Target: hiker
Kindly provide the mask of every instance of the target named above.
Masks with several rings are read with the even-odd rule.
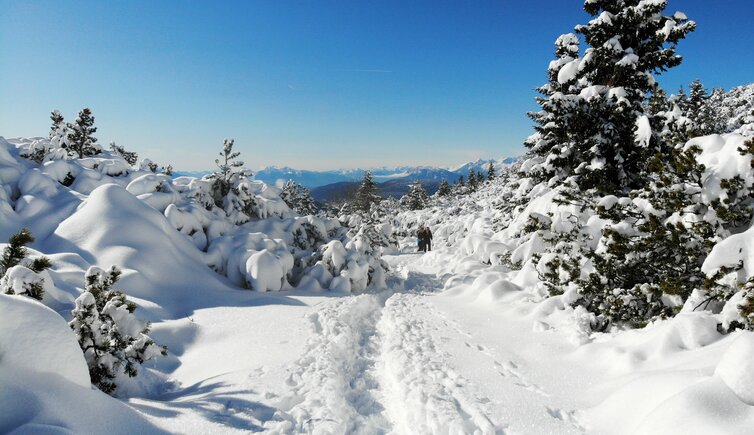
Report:
[[[429,227],[425,227],[424,234],[424,252],[431,251],[431,247],[432,233]]]
[[[418,230],[417,232],[417,236],[418,252],[425,251],[425,230],[423,225],[421,225]]]

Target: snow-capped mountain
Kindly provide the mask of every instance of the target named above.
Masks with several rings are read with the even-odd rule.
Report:
[[[514,163],[519,158],[515,157],[507,157],[498,160],[492,159],[480,159],[474,162],[468,162],[452,168],[425,166],[378,167],[366,169],[338,169],[321,171],[301,170],[288,167],[281,167],[269,166],[255,172],[255,178],[272,185],[289,180],[292,180],[302,185],[312,189],[337,183],[352,182],[360,181],[367,170],[371,172],[376,182],[380,183],[398,180],[409,182],[415,181],[434,180],[438,182],[446,178],[451,183],[461,176],[466,176],[471,169],[485,173],[491,161],[497,168]],[[185,171],[182,175],[188,175]]]

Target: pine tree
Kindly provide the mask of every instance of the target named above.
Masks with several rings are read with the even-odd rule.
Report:
[[[135,152],[126,151],[123,146],[119,146],[114,142],[110,142],[110,149],[115,153],[120,156],[130,165],[135,165],[138,160],[138,154]]]
[[[137,364],[141,364],[158,356],[167,354],[167,347],[159,346],[148,336],[149,324],[138,321],[134,315],[136,305],[127,299],[121,291],[111,289],[118,280],[122,272],[113,265],[108,272],[92,266],[85,275],[86,289],[75,301],[76,306],[72,311],[73,318],[69,324],[76,335],[89,367],[91,382],[104,392],[112,395],[117,388],[117,377],[122,374],[132,377],[137,375]]]
[[[312,215],[317,213],[318,209],[309,189],[299,184],[292,180],[288,180],[284,185],[282,190],[281,197],[291,209],[302,215]]]
[[[542,180],[571,178],[580,191],[594,190],[604,194],[619,194],[643,186],[643,167],[650,156],[658,150],[655,138],[642,142],[635,139],[636,126],[646,114],[644,104],[648,94],[655,88],[654,75],[680,64],[682,58],[674,53],[677,43],[696,27],[682,12],[672,16],[662,15],[667,2],[663,0],[649,2],[637,0],[587,0],[583,8],[595,18],[586,25],[577,26],[575,30],[589,47],[582,58],[578,58],[578,39],[573,35],[563,35],[556,43],[556,61],[552,62],[549,71],[549,83],[539,90],[546,96],[538,101],[543,110],[530,116],[538,123],[537,134],[527,141],[533,163],[532,171]]]
[[[477,184],[478,179],[476,173],[472,167],[469,171],[468,176],[467,186],[470,192],[476,191],[478,187],[478,182]]]
[[[575,29],[588,47],[579,58],[578,36],[564,35],[556,41],[556,59],[550,65],[547,84],[540,88],[542,111],[529,115],[537,122],[536,133],[527,140],[528,160],[523,165],[535,180],[561,189],[558,202],[576,205],[586,214],[596,213],[609,223],[604,227],[600,247],[596,251],[577,218],[569,225],[558,224],[568,230],[547,235],[547,262],[540,272],[555,294],[568,285],[576,285],[579,296],[577,303],[596,315],[595,329],[603,329],[614,322],[638,326],[653,318],[672,314],[674,308],[665,303],[666,298],[687,298],[691,288],[701,282],[700,265],[709,241],[715,237],[713,227],[697,220],[685,224],[683,220],[702,211],[697,209],[701,172],[691,150],[677,149],[661,130],[668,122],[668,105],[653,76],[680,64],[682,58],[675,54],[676,44],[696,27],[683,13],[663,15],[667,1],[613,0],[586,0],[584,8],[595,19]],[[594,270],[582,278],[583,263],[588,259]],[[533,225],[530,231],[545,232],[549,224]],[[651,210],[638,204],[653,204]]]
[[[56,110],[52,110],[50,118],[52,123],[49,135],[51,148],[68,148],[68,128],[60,111]]]
[[[97,127],[94,127],[94,118],[89,108],[84,108],[79,113],[75,123],[67,125],[69,132],[67,137],[69,153],[80,158],[94,155],[100,152],[100,148],[96,143],[98,139],[91,135],[97,131]]]
[[[648,105],[646,111],[654,117],[671,109],[668,99],[666,91],[658,86],[655,87],[648,101]]]
[[[437,192],[438,196],[444,197],[449,196],[452,192],[451,187],[447,180],[448,179],[443,179],[440,183],[439,187]]]
[[[429,198],[425,190],[420,181],[416,181],[410,185],[410,189],[408,193],[402,197],[400,201],[402,205],[406,207],[410,210],[417,210],[425,208],[429,202]]]
[[[485,181],[485,177],[481,170],[479,171],[478,171],[476,175],[477,177],[477,186],[479,187],[483,185]]]
[[[28,228],[24,228],[10,237],[8,243],[0,258],[0,292],[7,294],[15,294],[24,295],[42,301],[44,294],[44,279],[36,274],[38,274],[52,265],[48,257],[39,257],[24,263],[28,254],[26,245],[35,241]],[[17,271],[13,271],[17,268],[21,269]],[[21,282],[16,283],[17,279]]]
[[[28,252],[26,245],[34,242],[34,239],[29,229],[23,228],[18,233],[14,234],[9,238],[7,247],[3,251],[2,257],[0,259],[0,275],[4,275],[9,269],[21,263],[21,262],[26,256]]]
[[[495,168],[492,162],[490,162],[487,169],[487,178],[488,180],[492,180],[495,178],[496,174]]]
[[[377,192],[378,189],[376,184],[370,171],[365,171],[361,184],[356,192],[354,200],[354,207],[356,211],[367,213],[371,210],[372,205],[379,203],[381,199]]]
[[[241,182],[251,176],[251,171],[241,169],[244,164],[244,161],[238,160],[240,152],[233,152],[234,139],[224,139],[223,149],[219,154],[222,159],[215,159],[218,170],[208,176],[208,179],[213,180],[212,187],[212,194],[216,206],[224,210],[230,215],[235,211],[239,211],[251,217],[253,205],[253,199],[247,197],[242,190]]]

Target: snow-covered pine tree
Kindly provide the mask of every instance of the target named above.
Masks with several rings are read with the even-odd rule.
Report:
[[[675,47],[696,25],[682,13],[663,15],[667,1],[617,0],[586,0],[584,9],[595,18],[586,25],[575,27],[588,46],[582,58],[578,58],[578,39],[573,35],[563,35],[556,43],[556,60],[550,64],[549,81],[540,91],[546,96],[538,100],[543,109],[531,116],[539,125],[536,134],[528,140],[529,161],[522,166],[532,171],[538,181],[544,181],[555,187],[562,186],[560,201],[581,206],[582,212],[597,213],[610,223],[604,229],[600,246],[592,250],[577,218],[566,232],[549,235],[548,262],[540,272],[556,291],[566,285],[575,285],[580,296],[576,303],[597,315],[596,329],[603,329],[614,321],[639,326],[653,317],[671,314],[674,307],[665,304],[663,299],[677,297],[676,302],[688,296],[690,286],[700,283],[700,253],[708,249],[709,227],[694,221],[687,225],[678,222],[694,214],[701,173],[691,150],[676,149],[658,127],[666,122],[666,111],[646,107],[649,94],[661,97],[653,75],[680,64],[682,57],[675,55]],[[588,258],[595,269],[585,278],[580,278],[583,258]],[[672,249],[683,250],[684,254],[672,255]],[[636,204],[653,204],[654,208]]]
[[[440,183],[438,188],[437,195],[443,197],[449,196],[452,192],[451,187],[447,180],[448,179],[443,179]]]
[[[495,178],[496,174],[495,168],[492,162],[490,162],[487,169],[487,178],[488,180],[492,180]]]
[[[380,202],[381,198],[377,193],[378,189],[376,184],[370,171],[366,171],[364,175],[361,183],[355,194],[354,201],[354,209],[359,212],[368,213],[371,209],[373,205]]]
[[[78,158],[95,155],[101,151],[96,138],[92,135],[97,131],[97,127],[94,127],[94,118],[89,108],[84,108],[79,113],[77,118],[74,123],[66,124],[69,131],[67,136],[69,153],[73,156],[78,156]]]
[[[51,147],[54,148],[67,148],[68,144],[68,129],[63,116],[59,110],[52,110],[50,118],[52,123],[49,135]]]
[[[429,202],[429,198],[426,191],[419,180],[418,180],[410,184],[408,193],[402,197],[400,201],[402,205],[410,210],[419,210],[425,208]]]
[[[317,213],[318,209],[309,189],[299,184],[292,180],[288,180],[284,185],[282,190],[281,197],[289,207],[301,215],[312,215]]]
[[[112,286],[118,281],[121,273],[117,267],[113,266],[107,271],[92,266],[85,274],[85,291],[75,300],[75,307],[72,311],[73,318],[69,324],[76,335],[88,365],[92,383],[105,393],[113,394],[117,388],[117,378],[124,374],[130,377],[137,376],[137,366],[158,356],[167,354],[167,347],[159,346],[148,336],[149,324],[138,320],[133,313],[137,307],[121,291],[113,290]]]
[[[555,42],[555,60],[551,61],[548,70],[548,83],[536,89],[542,96],[535,98],[542,110],[526,114],[535,122],[535,133],[524,142],[528,150],[526,162],[521,166],[523,177],[529,177],[536,182],[548,182],[557,183],[572,173],[577,164],[573,160],[575,156],[571,151],[574,138],[569,136],[569,129],[578,125],[571,126],[573,117],[571,112],[580,110],[581,104],[577,96],[580,88],[576,85],[575,70],[578,66],[579,52],[579,38],[574,34],[569,33],[559,36]]]
[[[624,194],[632,189],[643,187],[643,166],[658,149],[655,137],[646,137],[636,140],[637,127],[643,133],[648,120],[644,104],[648,95],[655,87],[654,75],[680,64],[682,59],[675,52],[676,44],[695,28],[695,23],[679,12],[669,16],[662,13],[667,5],[667,0],[586,0],[584,10],[595,18],[588,23],[574,28],[588,46],[582,58],[578,57],[578,38],[571,34],[561,36],[556,42],[556,60],[549,65],[549,83],[539,90],[545,95],[538,101],[543,110],[531,115],[537,123],[537,134],[526,141],[532,161],[526,168],[539,175],[540,180],[571,178],[580,191],[593,190],[602,194]]]
[[[476,171],[472,167],[469,171],[468,175],[467,184],[468,190],[472,192],[477,190],[478,186],[478,179],[476,173]]]
[[[240,152],[233,152],[234,139],[224,139],[223,149],[219,154],[222,159],[215,159],[215,163],[219,169],[208,177],[213,180],[213,196],[218,207],[223,208],[225,198],[231,191],[233,180],[244,173],[240,168],[244,165],[244,161],[238,160]]]
[[[726,91],[721,88],[714,88],[706,102],[706,112],[709,113],[712,133],[722,134],[727,132],[727,127],[728,119],[733,118],[730,109],[725,104]]]
[[[138,159],[138,154],[135,152],[128,151],[122,146],[117,145],[114,141],[110,143],[110,149],[115,153],[123,158],[128,164],[133,166],[137,163]]]
[[[477,186],[480,187],[483,185],[486,180],[485,176],[484,175],[481,170],[478,170],[476,175],[477,177]]]
[[[7,294],[15,294],[24,295],[41,301],[44,295],[44,279],[38,274],[52,265],[49,258],[42,256],[26,262],[28,252],[26,245],[34,241],[32,234],[26,227],[12,235],[0,258],[0,292]]]
[[[452,188],[452,193],[455,195],[461,195],[467,193],[467,189],[465,183],[465,179],[463,175],[462,175],[453,183]]]
[[[215,205],[225,211],[228,217],[239,224],[248,221],[255,214],[256,203],[254,198],[249,194],[247,182],[252,175],[251,170],[243,169],[244,161],[238,160],[240,152],[233,151],[234,139],[225,139],[223,149],[219,154],[221,158],[214,160],[219,169],[205,178],[212,181],[211,192]]]
[[[667,94],[665,90],[657,85],[656,85],[648,101],[646,111],[647,112],[654,117],[669,110],[670,106]]]

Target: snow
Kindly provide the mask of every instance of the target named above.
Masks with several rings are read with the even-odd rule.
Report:
[[[581,59],[573,59],[568,62],[560,68],[558,72],[557,79],[560,84],[564,84],[569,82],[575,79],[580,68],[581,63]]]
[[[724,354],[721,360],[715,370],[715,376],[719,377],[738,397],[740,400],[749,405],[754,406],[754,334],[743,334],[735,340]]]
[[[636,142],[638,146],[644,147],[648,147],[652,136],[652,128],[650,124],[649,120],[647,116],[642,116],[637,119],[637,127],[635,135]]]
[[[523,180],[513,191],[502,183],[488,182],[477,192],[456,198],[440,199],[424,210],[394,212],[369,235],[352,216],[350,229],[336,218],[294,215],[279,198],[279,189],[254,180],[243,185],[258,204],[259,215],[238,226],[210,201],[210,181],[186,177],[172,178],[127,166],[111,154],[84,160],[59,160],[36,164],[18,157],[20,150],[46,143],[40,139],[0,140],[0,235],[5,237],[27,223],[38,238],[29,254],[50,256],[54,267],[38,276],[23,266],[12,268],[5,280],[11,284],[44,278],[44,304],[19,296],[0,296],[0,431],[99,433],[228,433],[257,431],[269,433],[492,433],[741,433],[754,424],[753,332],[718,333],[738,315],[739,294],[714,311],[693,310],[702,296],[697,292],[673,319],[658,320],[640,329],[591,332],[592,313],[571,305],[578,296],[573,288],[550,298],[540,278],[546,232],[527,237],[524,230],[533,216],[550,232],[568,233],[578,218],[597,249],[605,221],[583,214],[577,205],[556,205],[557,189]],[[85,360],[67,323],[76,298],[82,297],[85,274],[116,264],[124,271],[116,286],[138,305],[137,322],[122,309],[110,311],[120,329],[136,332],[149,320],[154,341],[168,346],[169,356],[148,362],[115,399],[91,388]],[[685,146],[698,146],[705,167],[703,196],[709,202],[725,194],[714,186],[723,178],[751,176],[750,158],[736,152],[747,136],[731,133],[694,139]],[[754,273],[751,228],[721,240],[704,263],[705,272],[743,261],[738,282]],[[433,252],[416,254],[415,231],[420,222],[433,228]],[[401,243],[381,258],[372,256],[372,238],[389,239],[395,235]],[[579,98],[622,98],[621,88],[587,87]],[[647,119],[637,122],[637,143],[648,145]],[[629,200],[607,195],[598,204],[609,209]],[[70,188],[60,184],[69,173],[76,179]],[[384,259],[391,268],[385,275],[379,265]]]
[[[23,368],[31,372],[44,373],[53,373],[75,384],[88,388],[90,384],[88,369],[75,337],[62,317],[42,304],[29,298],[0,294],[0,366],[4,371],[13,368]]]

